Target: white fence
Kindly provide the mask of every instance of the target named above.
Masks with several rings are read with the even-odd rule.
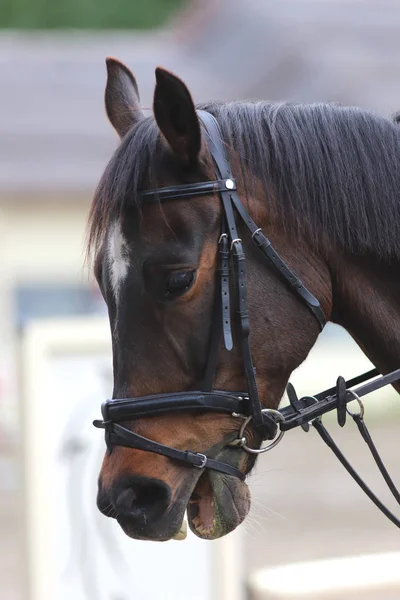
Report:
[[[24,456],[24,505],[26,512],[28,586],[26,593],[28,600],[153,600],[242,600],[240,537],[237,533],[214,543],[204,542],[191,535],[183,542],[154,543],[134,541],[125,536],[116,522],[101,515],[95,505],[97,478],[105,448],[103,435],[92,427],[92,421],[99,416],[101,401],[111,394],[111,353],[108,322],[101,320],[37,322],[27,329],[22,348],[23,380]]]

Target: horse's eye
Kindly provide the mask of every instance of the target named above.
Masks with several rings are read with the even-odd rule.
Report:
[[[178,271],[170,274],[167,279],[165,289],[165,297],[170,298],[175,297],[184,294],[191,287],[194,282],[195,276],[195,271]]]

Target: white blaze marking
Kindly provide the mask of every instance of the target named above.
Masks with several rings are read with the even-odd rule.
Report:
[[[123,282],[126,278],[128,273],[129,263],[128,258],[127,243],[122,233],[120,224],[116,222],[111,226],[108,238],[107,251],[111,284],[115,299],[117,302],[119,297],[120,287]]]

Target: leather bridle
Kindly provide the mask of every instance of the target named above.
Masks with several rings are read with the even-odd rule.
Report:
[[[382,463],[363,421],[363,408],[360,397],[400,378],[400,369],[353,390],[348,389],[379,375],[376,369],[347,382],[340,376],[335,387],[314,396],[299,399],[290,383],[287,388],[290,405],[277,410],[264,408],[260,400],[252,358],[249,338],[250,328],[246,294],[245,256],[237,228],[236,217],[241,220],[250,233],[251,239],[265,261],[315,317],[321,330],[327,321],[318,301],[272,247],[271,242],[252,219],[239,198],[218,122],[210,113],[200,110],[198,114],[213,162],[216,179],[211,181],[166,187],[142,192],[142,197],[147,201],[163,202],[217,193],[221,201],[223,212],[218,248],[218,274],[211,326],[208,357],[201,390],[108,400],[102,404],[102,421],[95,421],[94,426],[105,429],[105,439],[109,452],[117,445],[159,454],[193,467],[212,470],[244,480],[246,475],[233,466],[201,453],[176,449],[146,438],[124,427],[119,423],[176,411],[209,411],[229,414],[242,420],[239,435],[226,444],[255,454],[269,450],[279,442],[285,431],[300,426],[308,432],[310,422],[364,491],[392,522],[400,527],[400,522],[375,496],[345,459],[322,424],[321,417],[327,412],[337,409],[339,425],[344,426],[347,413],[351,414],[370,449],[386,482],[400,504],[400,496]],[[229,351],[233,348],[231,297],[231,287],[235,288],[235,314],[237,319],[246,385],[246,392],[214,391],[213,385],[222,337],[225,348]],[[248,447],[245,431],[250,424],[260,440],[272,440],[270,444],[261,448]],[[356,399],[362,408],[356,415],[347,409],[347,404]],[[230,284],[232,262],[234,286]]]

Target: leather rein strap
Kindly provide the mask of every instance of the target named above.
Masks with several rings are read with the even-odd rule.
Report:
[[[117,445],[153,452],[201,469],[207,468],[245,480],[245,475],[237,468],[200,453],[173,448],[143,437],[119,423],[175,411],[216,411],[244,419],[238,438],[227,444],[238,450],[259,453],[269,450],[277,444],[287,430],[300,426],[306,431],[313,425],[323,440],[331,449],[350,474],[379,509],[399,528],[400,522],[368,487],[343,455],[321,422],[322,414],[336,410],[339,425],[344,426],[347,414],[351,415],[370,451],[388,487],[400,505],[400,496],[382,461],[363,420],[364,409],[360,397],[400,379],[400,369],[374,380],[379,373],[374,369],[347,382],[339,376],[336,386],[316,395],[299,398],[290,383],[287,388],[290,405],[277,411],[263,408],[259,397],[249,340],[250,328],[246,292],[245,257],[242,241],[238,233],[236,221],[238,215],[251,235],[251,239],[265,260],[311,312],[322,330],[327,321],[318,301],[280,257],[267,237],[251,218],[238,196],[218,122],[211,114],[205,111],[198,111],[215,169],[216,180],[191,184],[171,186],[142,192],[146,202],[161,202],[218,193],[223,207],[221,233],[218,243],[218,273],[210,333],[209,352],[203,380],[202,390],[154,395],[143,397],[107,400],[102,406],[102,420],[93,423],[96,427],[105,429],[105,438],[109,452]],[[231,319],[231,259],[234,267],[235,301],[247,391],[237,393],[213,390],[213,382],[217,367],[221,337],[228,352],[233,346]],[[263,440],[273,440],[270,445],[257,450],[247,446],[245,430],[249,423]],[[360,412],[355,414],[348,410],[347,404],[355,399],[360,403]],[[353,390],[349,388],[372,379],[373,381]],[[278,424],[280,431],[277,438]]]
[[[354,480],[377,507],[393,524],[400,528],[400,521],[379,499],[355,470],[343,454],[323,424],[322,419],[323,414],[336,410],[338,423],[342,428],[345,424],[347,415],[351,416],[374,459],[379,470],[391,493],[400,506],[400,494],[389,474],[372,439],[364,420],[364,407],[361,401],[362,397],[400,379],[400,369],[379,377],[378,369],[374,369],[346,382],[342,377],[338,378],[336,386],[314,396],[307,396],[298,400],[294,387],[289,383],[287,392],[291,405],[280,409],[284,419],[280,425],[282,432],[300,426],[307,432],[311,423],[322,439],[332,451]],[[348,403],[356,400],[359,404],[360,410],[356,414],[346,408]],[[361,383],[365,384],[353,389],[349,389]]]

